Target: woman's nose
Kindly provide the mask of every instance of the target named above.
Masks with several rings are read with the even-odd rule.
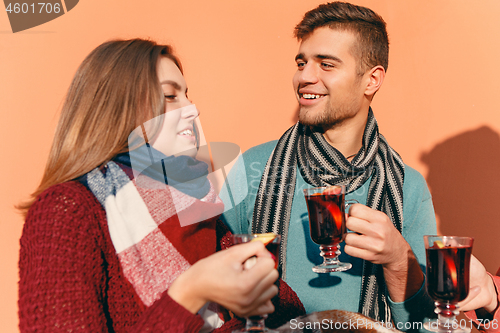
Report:
[[[193,105],[193,104],[190,99],[188,99],[187,97],[185,98],[181,101],[181,107],[186,107],[192,105]]]
[[[194,104],[188,103],[190,104],[182,108],[182,118],[188,119],[193,118],[193,119],[198,117],[200,113]]]

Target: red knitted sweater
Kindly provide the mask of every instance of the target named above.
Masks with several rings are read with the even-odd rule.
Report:
[[[21,332],[175,332],[198,332],[204,323],[200,316],[192,314],[164,293],[161,298],[148,308],[143,305],[132,286],[124,276],[109,234],[105,212],[99,202],[84,186],[77,182],[68,182],[51,187],[41,194],[29,210],[20,243],[19,315]],[[280,281],[280,298],[274,301],[277,310],[268,320],[268,326],[276,327],[293,318],[304,313],[304,309],[296,295],[285,283]],[[234,317],[215,332],[229,332],[238,327],[243,327],[243,320]],[[229,245],[228,230],[220,223],[217,229],[221,249]]]

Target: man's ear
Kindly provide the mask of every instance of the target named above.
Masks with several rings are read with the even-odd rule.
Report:
[[[379,65],[374,67],[367,72],[365,74],[367,81],[368,79],[367,85],[365,91],[365,95],[372,97],[380,88],[381,87],[384,80],[386,74],[385,69],[381,66]]]

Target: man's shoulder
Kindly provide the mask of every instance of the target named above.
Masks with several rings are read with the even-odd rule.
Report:
[[[253,147],[247,150],[243,155],[245,159],[246,160],[251,161],[249,162],[263,159],[267,160],[273,151],[278,141],[279,140],[274,140],[267,142]]]
[[[405,164],[405,183],[408,179],[408,181],[417,183],[421,183],[425,184],[425,180],[423,176],[422,176],[420,172],[410,166]]]
[[[403,190],[405,197],[416,197],[414,196],[420,197],[424,200],[430,198],[430,193],[428,189],[426,181],[419,171],[405,164],[405,177],[404,181]]]

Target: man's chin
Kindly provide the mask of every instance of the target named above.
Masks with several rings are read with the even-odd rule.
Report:
[[[298,118],[300,123],[307,126],[316,126],[321,125],[322,119],[316,115],[311,115],[311,112],[304,111],[299,109],[299,113]]]
[[[300,119],[299,120],[299,121],[302,125],[312,127],[317,127],[321,125],[316,123],[317,122],[312,122],[308,120]]]
[[[317,117],[319,116],[313,117],[309,117],[302,115],[299,112],[299,122],[304,125],[312,127],[320,127],[331,126],[331,122],[330,119],[325,119],[325,117]]]
[[[338,125],[342,123],[342,121],[336,121],[332,120],[328,121],[315,119],[316,120],[307,119],[303,120],[299,118],[299,122],[303,125],[310,127],[313,132],[318,132],[323,133],[330,129],[337,127]]]
[[[301,124],[315,128],[320,128],[324,131],[336,127],[340,126],[347,121],[355,116],[357,114],[347,114],[345,113],[341,114],[337,113],[333,114],[328,113],[312,114],[309,112],[303,112],[303,110],[299,110],[298,120]]]

